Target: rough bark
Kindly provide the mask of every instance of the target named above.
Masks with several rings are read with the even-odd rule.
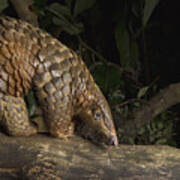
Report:
[[[164,180],[172,179],[175,180],[179,180],[180,174],[180,150],[166,146],[137,146],[119,145],[118,147],[106,148],[96,146],[88,141],[75,136],[68,140],[62,140],[47,136],[48,135],[38,135],[30,137],[21,137],[17,138],[13,137],[9,137],[1,133],[0,134],[0,179],[3,180],[58,180],[62,179],[67,180],[123,180]]]

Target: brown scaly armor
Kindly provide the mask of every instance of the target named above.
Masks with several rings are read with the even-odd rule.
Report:
[[[47,124],[49,133],[56,137],[67,137],[72,135],[74,130],[74,121],[72,121],[72,117],[77,116],[82,120],[87,130],[89,129],[91,133],[89,134],[98,142],[103,142],[107,144],[112,144],[117,145],[118,143],[110,109],[106,100],[98,87],[95,83],[84,62],[70,49],[47,33],[33,26],[26,22],[8,17],[0,17],[0,124],[9,135],[20,136],[27,136],[36,133],[37,131],[36,127],[30,122],[23,96],[29,92],[29,90],[33,90],[38,100],[39,105],[42,109],[45,122]]]

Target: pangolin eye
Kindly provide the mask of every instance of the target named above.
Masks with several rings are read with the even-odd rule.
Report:
[[[98,119],[102,117],[100,116],[102,116],[100,112],[96,112],[95,117]]]

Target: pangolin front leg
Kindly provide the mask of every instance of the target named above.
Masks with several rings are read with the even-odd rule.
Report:
[[[73,57],[70,51],[66,47],[62,47],[56,46],[58,47],[54,47],[53,51],[48,50],[46,53],[50,54],[46,58],[43,63],[40,63],[36,70],[36,74],[33,78],[33,82],[35,94],[37,98],[39,106],[40,106],[43,112],[43,116],[48,128],[48,130],[52,136],[63,138],[72,136],[74,131],[74,125],[72,121],[73,111],[73,107],[72,100],[73,102],[72,87],[72,77],[71,73],[72,65],[71,61]],[[44,52],[40,53],[43,54]]]
[[[74,131],[74,123],[70,120],[72,120],[72,118],[69,112],[69,108],[68,110],[69,105],[65,105],[65,107],[57,107],[57,109],[53,111],[54,110],[46,111],[44,113],[46,123],[47,122],[50,134],[53,136],[61,138],[71,137],[73,135]]]
[[[39,105],[43,112],[43,116],[48,128],[48,130],[52,136],[59,137],[63,137],[61,138],[72,136],[74,130],[74,126],[72,120],[72,96],[70,92],[70,87],[68,83],[68,81],[64,81],[62,77],[54,78],[48,71],[35,75],[35,76],[33,80],[35,87],[35,94],[37,98],[38,102]]]
[[[26,105],[23,98],[4,95],[4,96],[0,98],[0,124],[9,135],[18,136],[28,136],[37,133],[37,129],[36,128],[29,120],[28,114],[27,110]]]
[[[62,100],[59,96],[59,99],[56,99],[54,95],[53,97],[52,95],[38,101],[40,102],[40,104],[39,104],[43,112],[44,119],[46,123],[48,128],[51,135],[55,137],[64,138],[72,136],[74,131],[74,123],[72,122],[71,109],[71,104],[67,97],[62,97]],[[43,96],[37,96],[40,98]],[[58,94],[58,92],[54,93],[57,94]],[[44,102],[42,103],[41,103],[42,101]]]

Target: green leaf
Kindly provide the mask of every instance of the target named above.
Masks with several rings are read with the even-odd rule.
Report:
[[[157,123],[153,122],[151,124],[153,130],[156,130],[156,124]]]
[[[8,8],[8,0],[0,0],[0,12],[2,12],[7,6]]]
[[[146,86],[142,88],[141,88],[138,93],[137,96],[138,100],[139,99],[145,95],[149,88],[150,87]]]
[[[160,0],[145,0],[145,4],[143,17],[142,21],[143,25],[143,27],[145,27],[154,10],[157,5],[158,4]]]
[[[42,8],[42,7],[46,6],[47,0],[33,0],[33,4]]]
[[[145,128],[141,128],[140,130],[139,128],[138,135],[143,135],[145,132]]]
[[[155,144],[167,144],[167,139],[163,138],[158,140],[157,140]]]
[[[61,26],[65,32],[66,32],[71,35],[76,35],[80,34],[83,30],[83,25],[82,23],[78,23],[74,24],[70,22],[66,19],[64,17],[60,17],[60,16],[58,17],[53,17],[53,23],[58,26]]]
[[[31,92],[30,91],[26,97],[25,95],[25,100],[27,104],[28,110],[30,116],[33,116],[36,108],[37,106],[36,100],[34,95],[32,91]]]
[[[96,1],[97,0],[76,0],[76,3],[74,9],[74,16],[76,17],[83,12],[88,9],[92,7]]]
[[[49,8],[53,11],[55,11],[59,14],[61,14],[67,16],[71,16],[71,14],[70,9],[66,6],[62,5],[58,3],[55,3],[51,4]]]
[[[155,139],[155,137],[154,136],[150,136],[149,139],[151,143],[153,143]]]
[[[141,104],[139,102],[135,102],[134,105],[136,107],[140,107]]]
[[[139,60],[139,50],[137,41],[131,40],[130,45],[130,62],[129,62],[131,67],[135,69],[137,69],[137,65]]]
[[[112,88],[112,91],[114,91],[118,88],[116,87],[122,86],[122,73],[119,69],[119,67],[112,63],[105,64],[103,63],[94,63],[92,68],[92,66],[91,65],[90,69],[93,74],[94,78],[97,83],[101,88],[106,95]]]
[[[164,126],[163,122],[158,122],[157,127],[158,125],[158,129],[163,129],[164,127]]]
[[[129,63],[130,57],[130,37],[124,22],[120,21],[122,22],[119,22],[115,29],[115,35],[116,43],[120,56],[121,63],[122,67],[127,67]]]
[[[132,145],[135,144],[134,138],[132,137],[128,137],[128,143]]]
[[[65,0],[65,2],[69,8],[70,10],[72,6],[72,1],[74,0]]]
[[[121,65],[122,67],[127,69],[130,70],[134,70],[138,68],[139,54],[139,50],[137,42],[133,39],[131,38],[130,33],[129,33],[125,23],[123,20],[120,20],[118,24],[115,28],[115,35],[116,45],[118,49],[120,57]]]
[[[61,26],[64,31],[71,35],[75,35],[79,34],[83,31],[83,27],[84,28],[82,23],[77,23],[74,21],[69,9],[66,6],[58,4],[59,3],[54,3],[49,7],[46,9],[54,15],[54,17],[52,19],[54,24],[58,26]]]

